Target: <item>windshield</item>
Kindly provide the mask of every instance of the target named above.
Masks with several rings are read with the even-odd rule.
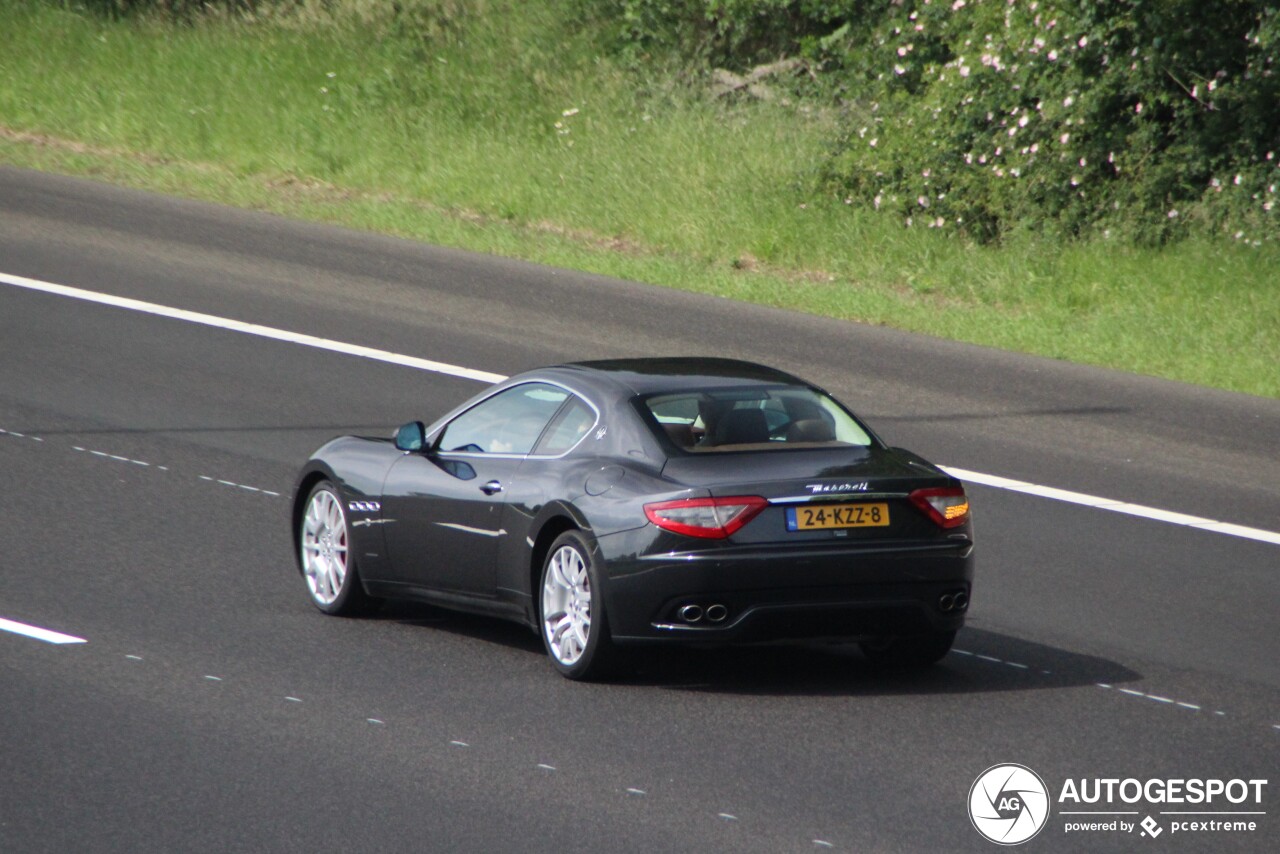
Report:
[[[749,450],[765,450],[848,446],[865,447],[873,443],[870,435],[832,398],[806,387],[785,386],[774,388],[724,389],[653,395],[641,399],[640,406],[668,439],[680,449],[694,453]]]

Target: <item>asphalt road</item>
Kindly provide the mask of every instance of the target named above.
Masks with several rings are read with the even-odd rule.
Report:
[[[972,827],[966,807],[974,778],[995,763],[1022,763],[1041,774],[1055,800],[1066,779],[1268,779],[1260,804],[1111,804],[1122,820],[1158,819],[1161,833],[1068,832],[1061,802],[1027,850],[1274,850],[1280,842],[1280,545],[991,487],[971,486],[980,559],[971,615],[952,655],[924,675],[877,673],[844,646],[691,651],[644,658],[617,684],[574,685],[553,674],[534,636],[518,626],[416,606],[394,606],[367,620],[328,619],[311,608],[291,561],[287,498],[296,469],[314,447],[337,433],[387,431],[412,418],[430,419],[481,388],[478,382],[0,284],[0,617],[87,640],[59,646],[0,630],[0,852],[996,850]],[[825,384],[890,440],[950,466],[1275,532],[1280,530],[1280,403],[1044,360],[9,169],[0,169],[0,272],[503,374],[554,362],[613,356],[710,353],[765,361]],[[1256,811],[1254,832],[1175,832],[1173,811]]]

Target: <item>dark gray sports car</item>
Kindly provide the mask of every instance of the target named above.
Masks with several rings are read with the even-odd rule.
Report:
[[[430,426],[411,421],[392,438],[339,437],[320,448],[302,469],[295,491],[292,520],[299,567],[314,605],[328,614],[358,614],[382,598],[403,597],[524,622],[541,635],[553,666],[569,679],[596,679],[609,671],[620,645],[671,642],[742,642],[808,638],[852,638],[876,662],[904,665],[932,664],[948,652],[968,606],[974,563],[969,505],[960,482],[909,451],[889,447],[830,395],[792,375],[751,363],[707,357],[585,362],[530,371],[493,386]]]

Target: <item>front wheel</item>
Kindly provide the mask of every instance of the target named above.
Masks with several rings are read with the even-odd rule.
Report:
[[[859,645],[865,657],[875,665],[908,669],[925,667],[933,664],[941,659],[950,651],[956,635],[956,631],[946,631],[923,635],[902,636],[862,641]]]
[[[609,674],[616,663],[616,651],[609,634],[599,579],[600,575],[586,538],[579,531],[566,531],[555,540],[548,552],[541,575],[540,616],[541,636],[552,665],[568,679],[588,681],[601,679]]]
[[[329,481],[321,481],[311,490],[298,529],[300,567],[313,604],[326,614],[347,616],[365,613],[371,609],[373,602],[363,589],[350,547],[349,529],[341,497]]]

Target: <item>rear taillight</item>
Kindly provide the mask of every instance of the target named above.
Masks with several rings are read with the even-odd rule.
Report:
[[[914,490],[909,496],[909,500],[926,514],[931,520],[944,529],[962,526],[969,519],[969,505],[963,487],[940,487]]]
[[[764,498],[757,496],[734,496],[680,499],[646,504],[644,510],[647,517],[653,524],[667,531],[700,538],[721,539],[729,537],[757,515],[768,503]]]

